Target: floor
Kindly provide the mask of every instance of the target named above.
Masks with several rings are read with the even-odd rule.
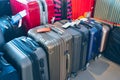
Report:
[[[97,60],[96,61],[92,61],[87,69],[88,70],[78,72],[78,75],[74,78],[70,79],[73,80],[120,80],[120,65],[118,65],[107,59],[103,57],[101,57]]]

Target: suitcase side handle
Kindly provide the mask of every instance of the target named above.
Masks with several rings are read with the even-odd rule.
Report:
[[[67,59],[66,60],[68,64],[66,64],[67,68],[67,73],[71,72],[70,71],[70,67],[71,65],[70,62],[71,64],[70,58],[70,54],[68,52],[66,55]]]

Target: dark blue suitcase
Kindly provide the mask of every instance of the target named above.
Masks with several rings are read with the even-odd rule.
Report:
[[[98,22],[92,19],[90,19],[88,20],[90,24],[95,25],[95,29],[96,27],[98,31],[97,34],[98,34],[97,43],[98,41],[97,45],[96,43],[98,50],[95,52],[98,53],[98,56],[100,52],[100,48],[102,36],[102,27],[101,23]]]
[[[91,59],[95,59],[96,56],[98,56],[98,50],[99,52],[98,43],[99,45],[98,41],[99,37],[99,32],[95,25],[92,24],[88,22],[82,21],[80,23],[89,29],[90,33],[89,45],[88,49],[87,62],[88,63]]]
[[[12,13],[10,5],[10,0],[0,0],[0,17],[6,15],[10,16],[11,14],[12,16]]]
[[[18,76],[18,74],[15,68],[6,62],[6,61],[3,57],[3,53],[0,52],[0,80],[20,80]]]
[[[13,38],[18,37],[19,33],[18,35],[17,33],[23,30],[20,29],[23,29],[19,26],[20,20],[26,15],[22,15],[23,12],[26,12],[24,11],[22,11],[17,14],[11,17],[7,16],[4,16],[0,18],[0,28],[1,32],[3,35],[6,42],[12,40]],[[22,24],[22,23],[21,22],[21,24]]]

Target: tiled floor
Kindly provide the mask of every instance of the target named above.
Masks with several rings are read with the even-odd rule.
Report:
[[[118,65],[103,57],[99,58],[98,60],[94,61],[92,61],[87,69],[88,70],[82,71],[84,72],[79,72],[76,78],[72,78],[71,80],[120,80],[120,65]]]

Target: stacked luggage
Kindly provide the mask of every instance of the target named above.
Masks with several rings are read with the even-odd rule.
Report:
[[[5,70],[0,72],[0,80],[8,80],[8,76],[14,77],[15,79],[13,80],[66,80],[70,78],[71,77],[75,77],[79,71],[83,71],[87,69],[88,65],[91,61],[95,59],[105,50],[108,37],[110,29],[109,25],[98,22],[95,20],[91,18],[85,18],[78,20],[76,20],[72,21],[72,4],[71,0],[10,0],[12,11],[12,13],[17,15],[10,17],[4,17],[0,18],[0,39],[1,37],[0,44],[0,51],[4,51],[4,58],[9,62],[4,64],[3,60],[4,59],[0,57],[0,69]],[[26,29],[27,33],[27,35],[21,35],[21,37],[17,36],[13,36],[17,34],[13,32],[13,35],[8,35],[11,34],[14,30],[15,32],[14,28],[18,28],[22,25]],[[6,69],[9,68],[9,65],[11,69]],[[0,55],[1,57],[1,52]],[[7,68],[6,66],[7,63]],[[11,73],[8,72],[10,71]]]

